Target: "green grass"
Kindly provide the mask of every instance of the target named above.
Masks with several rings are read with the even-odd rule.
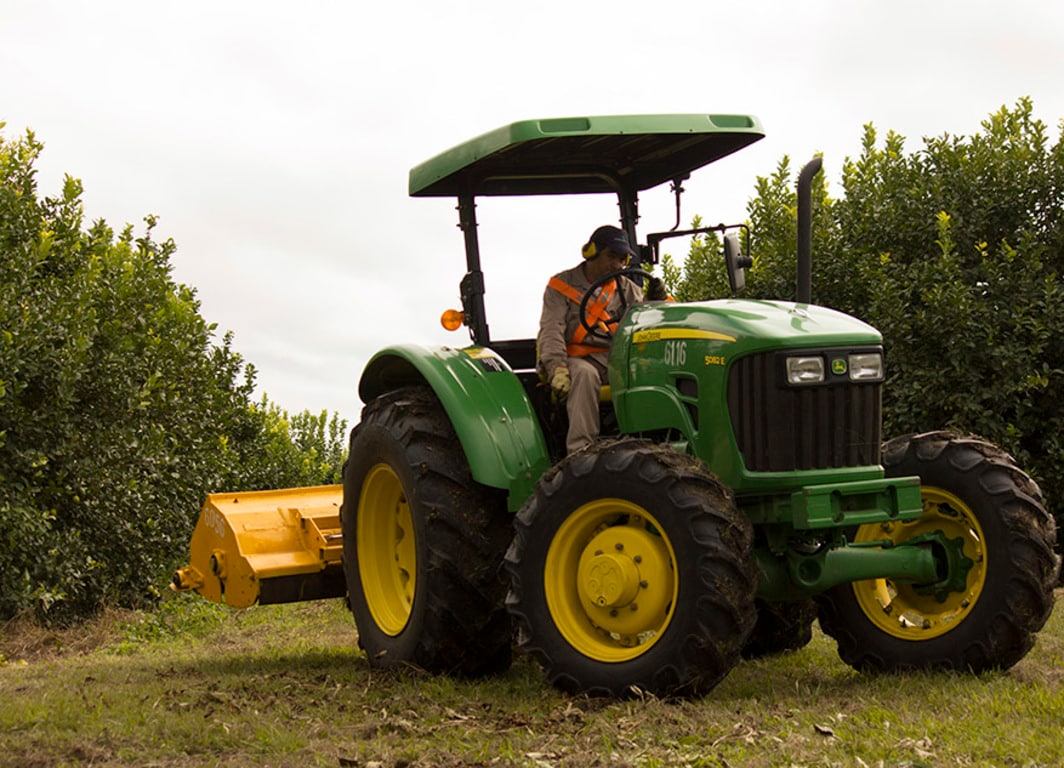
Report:
[[[949,674],[859,675],[837,659],[832,641],[820,634],[802,652],[741,664],[708,697],[684,701],[609,701],[566,696],[544,685],[537,666],[522,658],[503,676],[477,681],[372,670],[356,647],[352,620],[340,601],[229,610],[183,595],[154,613],[109,618],[104,627],[52,635],[26,626],[0,628],[0,766],[353,766],[391,768],[494,765],[505,766],[1049,766],[1064,763],[1064,616],[1057,610],[1030,655],[1009,672],[975,676]]]

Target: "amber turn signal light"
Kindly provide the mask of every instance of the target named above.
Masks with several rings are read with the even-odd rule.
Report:
[[[464,323],[465,319],[464,313],[458,310],[452,309],[447,309],[441,316],[440,320],[443,327],[449,331],[454,331],[461,327]]]

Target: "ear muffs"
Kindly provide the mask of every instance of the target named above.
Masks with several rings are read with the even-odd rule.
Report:
[[[581,251],[583,258],[588,259],[594,258],[599,253],[596,244],[592,241],[584,245]]]

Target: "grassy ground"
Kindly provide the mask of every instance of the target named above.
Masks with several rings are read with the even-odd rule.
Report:
[[[543,685],[538,668],[522,658],[502,677],[472,682],[418,674],[373,672],[356,648],[353,622],[340,601],[230,611],[190,597],[180,597],[154,615],[109,614],[91,626],[61,633],[15,623],[0,628],[0,766],[359,766],[363,768],[414,768],[422,766],[1047,766],[1064,764],[1064,610],[1058,608],[1031,654],[1009,672],[974,677],[941,673],[892,676],[860,676],[838,661],[831,641],[819,633],[805,650],[773,659],[742,663],[709,697],[690,701],[610,701],[568,697]]]

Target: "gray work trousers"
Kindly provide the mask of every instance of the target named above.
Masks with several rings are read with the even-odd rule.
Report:
[[[598,355],[590,355],[585,357],[569,357],[567,362],[571,380],[571,388],[566,401],[566,405],[569,421],[566,446],[568,453],[584,448],[598,437],[600,429],[599,407],[601,386],[608,382],[607,367],[598,359]]]

